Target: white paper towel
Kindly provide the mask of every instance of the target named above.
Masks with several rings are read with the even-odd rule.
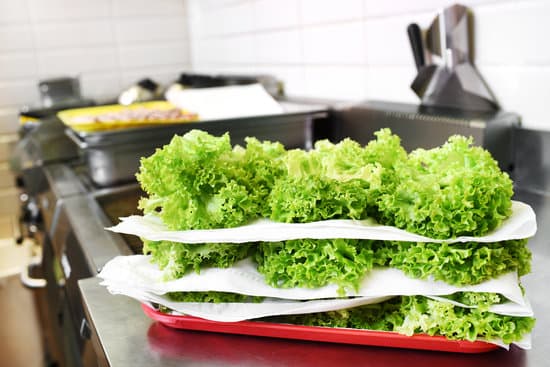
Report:
[[[341,297],[335,284],[315,289],[305,288],[276,288],[267,284],[250,259],[244,259],[230,268],[210,268],[202,270],[200,274],[191,273],[177,279],[168,281],[163,281],[163,273],[156,265],[149,262],[150,257],[145,255],[118,256],[107,263],[98,276],[105,281],[101,283],[117,293],[136,292],[152,295],[162,295],[168,292],[187,291],[210,291],[227,292],[289,300],[315,300]],[[532,316],[532,311],[525,301],[517,280],[517,275],[512,272],[476,285],[462,286],[455,286],[439,281],[414,279],[407,277],[401,270],[389,268],[376,268],[366,275],[358,291],[348,290],[345,296],[376,298],[403,295],[441,296],[463,291],[500,293],[516,306],[513,312],[524,312],[521,316]]]
[[[272,287],[266,284],[250,259],[244,259],[228,269],[210,268],[202,270],[200,274],[192,273],[175,280],[163,281],[163,272],[155,265],[150,263],[150,256],[140,255],[116,257],[107,263],[98,276],[103,279],[102,283],[111,293],[129,296],[141,302],[160,304],[179,313],[221,322],[233,322],[271,316],[323,312],[382,302],[396,295],[423,295],[439,301],[448,302],[463,307],[471,307],[440,296],[462,291],[499,293],[508,298],[508,302],[491,306],[489,310],[495,313],[514,316],[533,316],[531,305],[523,295],[518,285],[517,274],[509,273],[477,285],[460,287],[455,287],[439,281],[410,279],[397,269],[386,268],[374,269],[366,276],[358,292],[348,292],[349,298],[331,298],[339,296],[336,286],[332,285],[316,289],[297,288],[283,289]],[[229,292],[268,297],[261,303],[213,303],[173,302],[164,293],[178,291],[212,291]],[[531,348],[529,334],[522,341],[515,344],[525,349]],[[501,341],[489,341],[507,349],[509,347]]]
[[[306,223],[280,223],[265,219],[257,220],[247,225],[231,228],[204,230],[170,231],[159,218],[151,215],[141,216],[133,216],[121,218],[121,222],[115,226],[106,229],[116,232],[135,235],[145,239],[157,241],[162,240],[185,243],[241,243],[261,241],[279,241],[308,238],[315,239],[330,239],[337,238],[383,240],[390,240],[410,242],[445,242],[449,243],[468,242],[476,242],[485,243],[516,239],[530,238],[536,233],[537,227],[535,213],[529,205],[516,201],[512,201],[512,216],[507,219],[496,229],[487,235],[480,237],[464,236],[449,240],[434,239],[408,232],[394,227],[380,225],[371,220],[330,220]]]
[[[261,84],[253,84],[249,85],[244,85],[206,88],[184,89],[170,88],[165,95],[168,101],[181,108],[198,113],[200,121],[256,116],[281,114],[283,110],[282,106],[265,90]]]

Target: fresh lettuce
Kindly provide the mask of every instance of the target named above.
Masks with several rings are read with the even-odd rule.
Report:
[[[377,139],[371,142],[365,148],[350,139],[345,139],[335,145],[326,140],[316,142],[314,150],[307,152],[300,150],[290,150],[286,156],[286,174],[275,182],[268,200],[271,219],[282,222],[308,222],[336,218],[363,219],[369,216],[377,217],[378,209],[376,203],[378,197],[391,188],[391,183],[395,181],[394,165],[406,159],[406,151],[401,147],[399,138],[391,133],[387,128],[376,133]]]
[[[450,300],[458,302],[468,306],[475,306],[483,310],[488,310],[489,307],[493,305],[505,303],[507,299],[501,295],[497,293],[483,292],[459,292],[452,294],[443,297]]]
[[[321,313],[316,313],[275,318],[277,321],[303,325],[391,331],[407,335],[422,333],[430,335],[442,335],[450,339],[473,341],[477,339],[494,340],[499,339],[506,343],[510,343],[522,340],[523,336],[531,331],[534,326],[535,319],[530,317],[519,317],[499,315],[482,309],[455,306],[449,303],[430,299],[422,296],[399,296],[378,304],[366,305],[355,308]]]
[[[334,144],[325,140],[317,142],[311,151],[287,150],[279,143],[261,142],[253,138],[246,138],[246,147],[232,147],[228,133],[216,138],[200,130],[193,130],[183,136],[175,136],[170,143],[147,158],[142,158],[137,178],[147,195],[139,203],[146,214],[156,213],[170,229],[192,229],[236,227],[260,216],[283,222],[307,222],[335,218],[363,219],[371,216],[382,224],[390,225],[434,238],[451,238],[463,235],[483,235],[500,225],[511,213],[512,182],[486,150],[472,146],[472,139],[454,135],[443,146],[428,150],[419,149],[408,155],[401,145],[399,138],[388,129],[382,129],[375,134],[376,138],[364,147],[349,139]]]
[[[443,146],[429,150],[419,149],[412,152],[407,159],[397,166],[395,178],[397,182],[390,192],[382,194],[377,202],[380,213],[379,222],[433,238],[452,238],[464,235],[481,236],[498,227],[511,213],[511,198],[513,194],[513,185],[508,175],[500,170],[498,165],[489,152],[480,147],[473,146],[473,140],[460,136],[452,136]]]
[[[324,286],[328,284],[335,284],[339,286],[341,293],[348,289],[353,289],[357,290],[362,279],[373,266],[374,260],[374,252],[368,242],[358,240],[336,239],[324,240],[305,239],[280,242],[260,243],[255,254],[255,259],[258,264],[258,271],[263,274],[267,283],[275,287],[287,288],[298,287],[315,288]]]
[[[407,154],[401,145],[400,139],[387,128],[376,132],[376,138],[364,147],[349,139],[334,144],[328,141],[318,141],[312,151],[286,150],[281,144],[248,138],[244,147],[232,147],[228,133],[218,138],[198,130],[173,138],[170,143],[142,160],[137,178],[147,195],[139,203],[145,214],[157,214],[169,228],[174,230],[236,227],[259,217],[285,222],[306,222],[336,218],[364,219],[370,217],[385,225],[390,225],[433,238],[445,239],[464,235],[481,236],[498,227],[511,213],[512,182],[486,150],[473,146],[473,140],[454,135],[443,146],[428,150],[419,149]],[[511,271],[517,271],[520,276],[530,272],[531,254],[524,239],[493,243],[418,243],[337,239],[319,240],[303,239],[259,244],[184,244],[165,241],[145,241],[143,250],[165,273],[166,279],[174,279],[205,267],[229,267],[237,261],[249,256],[254,258],[267,283],[277,287],[319,287],[329,284],[337,284],[341,292],[358,288],[363,278],[375,266],[399,268],[412,278],[433,278],[457,285],[476,284]],[[289,322],[313,325],[395,331],[406,334],[421,333],[443,335],[453,339],[501,339],[506,343],[518,340],[533,327],[534,319],[496,315],[487,311],[489,305],[503,301],[498,295],[459,293],[448,298],[479,307],[468,309],[418,296],[396,297],[383,303],[346,310],[288,317]],[[175,292],[168,295],[174,300],[189,302],[238,302],[251,299],[239,295],[211,292]]]
[[[334,218],[362,219],[371,216],[380,222],[436,238],[484,234],[497,226],[510,214],[512,187],[509,177],[503,173],[487,151],[473,146],[471,139],[453,135],[443,146],[429,150],[417,150],[408,155],[402,147],[399,138],[387,128],[376,132],[376,138],[364,147],[348,138],[336,144],[325,140],[317,142],[313,151],[287,150],[280,144],[247,138],[245,147],[232,147],[228,133],[216,138],[200,130],[193,130],[183,136],[176,136],[170,143],[147,158],[143,158],[137,177],[147,195],[139,202],[145,213],[158,215],[170,229],[195,229],[239,226],[259,216],[286,222],[305,222]],[[204,266],[226,267],[252,253],[268,282],[273,285],[287,287],[298,286],[315,287],[331,283],[338,284],[343,289],[356,289],[362,278],[374,265],[395,267],[416,278],[432,277],[454,284],[475,284],[509,271],[517,270],[520,276],[529,272],[530,254],[524,240],[490,244],[438,244],[337,240],[314,241],[306,239],[253,246],[214,244],[192,245],[146,241],[144,249],[169,277],[176,277]]]
[[[253,256],[258,264],[258,271],[263,274],[268,284],[278,287],[300,287],[313,288],[336,283],[342,292],[346,289],[357,289],[365,275],[375,266],[398,268],[411,278],[424,279],[431,278],[455,285],[468,285],[477,284],[512,271],[517,271],[520,276],[530,272],[531,253],[527,245],[527,240],[515,240],[492,243],[424,243],[338,239],[322,240],[303,239],[279,242],[260,243]]]
[[[258,205],[243,178],[246,177],[246,171],[242,164],[241,155],[233,150],[228,133],[220,137],[215,137],[203,131],[193,130],[183,136],[175,136],[170,143],[149,157],[141,159],[140,169],[137,178],[143,189],[149,196],[140,200],[140,206],[146,214],[157,213],[169,229],[195,229],[238,226],[246,222],[258,212]]]
[[[432,277],[437,280],[441,280],[454,285],[464,285],[477,284],[511,271],[516,271],[521,276],[530,273],[531,253],[527,245],[527,239],[488,243],[480,243],[472,242],[447,244],[449,243],[424,243],[389,241],[379,241],[374,243],[375,261],[376,265],[398,268],[412,278],[426,279]]]
[[[200,273],[201,268],[209,267],[226,268],[231,266],[237,261],[248,257],[256,244],[226,244],[222,243],[206,244],[186,244],[167,241],[155,241],[143,240],[143,254],[151,254],[151,262],[157,264],[164,272],[166,280],[179,278],[192,271]]]
[[[287,151],[281,143],[265,141],[261,142],[255,138],[245,138],[246,148],[236,147],[234,151],[240,156],[242,167],[244,172],[241,178],[251,194],[252,198],[257,205],[258,209],[254,215],[260,217],[269,217],[269,207],[265,204],[274,184],[276,180],[283,176],[285,172],[284,161]]]
[[[169,228],[174,230],[187,229],[202,229],[239,226],[254,218],[267,215],[265,202],[275,180],[284,173],[283,160],[286,150],[282,144],[274,142],[261,142],[254,138],[246,138],[246,149],[239,146],[232,147],[228,133],[218,138],[200,130],[193,130],[183,136],[175,136],[170,143],[147,158],[142,158],[139,171],[136,176],[143,189],[148,195],[140,200],[140,207],[146,214],[157,214]]]
[[[409,277],[419,279],[431,278],[455,285],[468,285],[477,284],[515,270],[521,276],[529,273],[531,269],[531,252],[527,245],[527,240],[516,240],[488,243],[471,242],[450,244],[444,243],[427,243],[341,239],[314,240],[308,239],[287,241],[238,244],[212,243],[200,244],[186,244],[167,241],[154,241],[144,240],[143,253],[151,255],[151,261],[164,271],[167,279],[179,278],[192,271],[199,272],[201,268],[213,267],[224,268],[232,266],[235,262],[250,256],[255,260],[259,272],[264,276],[267,283],[275,287],[288,288],[297,287],[314,288],[332,284],[338,285],[341,292],[358,289],[362,280],[374,266],[389,267],[400,269]]]
[[[464,308],[447,302],[435,300],[422,296],[398,296],[377,304],[371,304],[348,309],[306,314],[268,317],[259,320],[265,321],[313,326],[346,328],[397,332],[408,336],[420,333],[431,335],[443,335],[449,339],[474,341],[478,339],[491,340],[501,340],[505,343],[518,342],[533,329],[535,321],[533,317],[519,317],[500,315],[488,311],[489,306],[501,303],[505,300],[501,295],[492,293],[460,292],[446,297],[452,300],[478,307],[476,308]],[[174,292],[166,295],[174,302],[195,302],[224,303],[247,302],[260,303],[264,298],[223,292]],[[170,313],[170,309],[162,306],[160,311]]]
[[[208,292],[170,292],[166,294],[171,301],[178,302],[189,302],[212,303],[241,303],[245,302],[252,303],[259,303],[263,301],[264,297],[251,296],[235,293],[210,291]]]
[[[259,272],[264,276],[267,283],[275,287],[289,288],[294,287],[316,288],[331,284],[338,285],[341,292],[358,289],[362,280],[374,266],[398,268],[411,278],[422,279],[431,278],[455,285],[468,285],[477,284],[515,270],[520,277],[530,272],[531,253],[527,245],[527,240],[514,240],[492,243],[424,243],[343,239],[331,239],[323,240],[301,239],[288,241],[239,244],[212,243],[208,244],[186,244],[167,241],[154,241],[144,240],[143,253],[151,255],[151,261],[159,266],[165,273],[166,279],[178,278],[192,271],[199,272],[201,268],[212,267],[226,268],[232,266],[235,262],[250,256],[255,260]]]
[[[328,219],[346,218],[357,219],[366,218],[366,213],[374,208],[369,201],[368,191],[369,187],[367,182],[360,180],[353,180],[342,182],[332,179],[312,176],[306,179],[287,176],[277,181],[270,194],[268,201],[270,217],[273,221],[286,222],[309,222]]]

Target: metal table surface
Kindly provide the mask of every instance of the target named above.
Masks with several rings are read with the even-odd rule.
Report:
[[[113,296],[94,278],[78,281],[92,331],[92,339],[101,365],[114,367],[141,366],[331,366],[359,365],[378,366],[462,366],[535,367],[550,365],[547,353],[550,347],[550,309],[546,292],[550,281],[550,196],[518,191],[515,198],[531,204],[537,214],[538,232],[529,245],[533,253],[532,273],[521,279],[533,307],[537,321],[533,334],[533,348],[527,352],[514,346],[508,351],[502,349],[480,354],[464,354],[349,345],[232,335],[196,331],[174,330],[152,321],[144,314],[138,302],[125,296]]]

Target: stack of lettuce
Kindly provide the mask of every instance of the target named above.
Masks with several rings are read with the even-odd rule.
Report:
[[[312,151],[286,150],[281,144],[248,138],[245,147],[232,146],[228,134],[218,138],[197,130],[173,138],[170,144],[143,159],[137,177],[147,195],[139,202],[145,216],[126,218],[111,230],[138,235],[144,240],[144,255],[114,258],[99,274],[110,291],[155,304],[165,312],[178,312],[219,321],[234,321],[267,317],[277,322],[390,331],[411,335],[417,333],[445,336],[450,339],[485,340],[505,345],[513,342],[528,348],[526,340],[535,322],[518,277],[529,273],[531,255],[526,243],[536,230],[534,214],[527,205],[511,201],[514,185],[487,151],[472,145],[472,139],[454,135],[441,147],[407,153],[396,136],[386,129],[376,132],[376,139],[364,147],[349,139],[336,144],[320,140]]]

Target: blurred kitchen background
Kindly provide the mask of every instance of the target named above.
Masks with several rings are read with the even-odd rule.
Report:
[[[66,76],[79,78],[81,95],[99,104],[115,100],[122,91],[144,78],[150,78],[166,87],[184,72],[209,74],[272,75],[282,82],[286,96],[351,103],[367,100],[379,100],[419,104],[419,99],[409,86],[418,74],[405,28],[414,21],[424,30],[429,26],[438,10],[455,2],[444,0],[388,1],[362,0],[0,0],[0,250],[12,243],[21,199],[8,163],[10,154],[19,137],[19,114],[23,106],[41,106],[39,81]],[[545,154],[550,143],[548,108],[550,97],[550,0],[462,0],[473,12],[474,62],[503,110],[520,114],[524,131],[519,137],[522,146],[529,147],[530,133],[536,131],[538,156],[540,166],[550,167]],[[41,362],[39,331],[32,307],[32,297],[12,275],[18,272],[8,267],[0,276],[0,315],[24,314],[30,317],[9,319],[0,328],[0,353],[12,366],[38,366]],[[532,160],[533,156],[525,149],[519,159]],[[10,258],[8,265],[18,262]]]
[[[405,29],[410,22],[417,22],[423,29],[427,28],[437,10],[453,2],[444,0],[395,1],[351,0],[329,1],[321,0],[125,0],[0,0],[0,133],[16,132],[18,111],[22,104],[34,104],[39,102],[38,81],[45,78],[71,75],[80,77],[82,95],[99,100],[112,98],[139,79],[147,76],[161,83],[170,83],[183,71],[248,74],[269,73],[284,81],[287,95],[317,97],[344,100],[379,99],[417,103],[418,99],[409,86],[416,72]],[[550,48],[546,45],[550,27],[550,0],[495,1],[491,0],[468,0],[461,2],[471,8],[474,15],[475,62],[503,108],[522,114],[524,127],[549,130],[546,103],[550,98]]]

